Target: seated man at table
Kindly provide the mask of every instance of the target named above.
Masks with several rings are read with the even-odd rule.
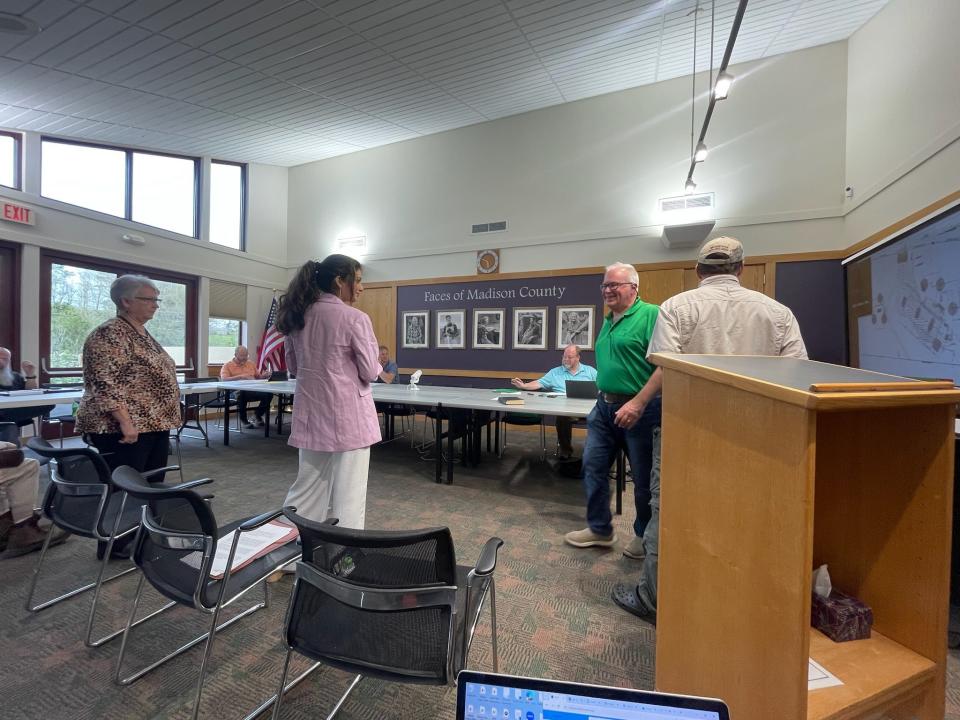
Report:
[[[564,349],[561,366],[555,367],[537,380],[524,382],[519,378],[514,378],[510,381],[513,386],[523,390],[544,390],[550,392],[566,392],[566,380],[581,381],[595,381],[597,376],[596,369],[580,362],[580,351],[578,346],[571,344]],[[571,457],[573,453],[572,440],[572,427],[578,418],[566,417],[556,417],[556,428],[558,440],[558,458],[563,459]]]
[[[245,346],[240,345],[236,348],[234,358],[223,365],[220,374],[221,380],[261,380],[269,378],[271,372],[266,369],[258,373],[255,364],[249,360],[249,353]],[[256,427],[260,427],[264,426],[263,415],[269,408],[273,395],[269,393],[241,391],[237,392],[237,401],[240,420],[247,428],[254,428],[255,426],[249,419],[247,413],[247,402],[257,400],[258,404],[255,411]]]
[[[383,368],[374,381],[379,383],[390,384],[398,382],[399,371],[396,362],[390,359],[389,348],[384,345],[380,345],[378,361]]]
[[[35,364],[26,360],[21,363],[21,372],[13,371],[10,366],[12,354],[9,349],[0,347],[0,391],[10,391],[38,389],[38,383]],[[13,422],[20,426],[31,424],[34,418],[48,414],[55,406],[38,406],[0,410],[0,422]]]

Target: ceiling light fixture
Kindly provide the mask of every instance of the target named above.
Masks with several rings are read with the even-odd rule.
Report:
[[[697,144],[696,149],[694,153],[694,161],[698,163],[703,161],[707,158],[708,154],[708,150],[705,142],[702,141]]]
[[[691,194],[695,191],[697,186],[695,182],[690,178],[688,178],[685,184],[685,194]]]
[[[721,100],[726,99],[734,80],[734,76],[726,71],[721,71],[718,75],[714,84],[713,97],[717,100]]]
[[[727,43],[716,80],[712,80],[713,88],[705,114],[696,150],[691,136],[691,158],[685,186],[687,192],[692,193],[696,186],[692,179],[697,163],[703,161],[699,157],[701,145],[705,156],[706,150],[705,137],[717,101],[726,97],[734,78],[727,69],[747,5],[748,0],[739,0],[737,10],[731,28]],[[696,37],[696,13],[699,8],[699,2],[693,13],[695,17],[695,39]],[[712,73],[712,49],[711,51],[711,77]],[[694,57],[696,57],[696,47],[694,47]]]

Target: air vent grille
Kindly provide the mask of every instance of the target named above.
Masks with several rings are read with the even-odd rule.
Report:
[[[504,221],[497,221],[486,223],[472,225],[472,234],[491,232],[499,232],[506,231],[507,227],[507,221],[503,220]]]
[[[660,198],[659,203],[661,212],[666,213],[690,209],[710,209],[714,207],[714,193],[690,194],[689,195],[665,198]]]

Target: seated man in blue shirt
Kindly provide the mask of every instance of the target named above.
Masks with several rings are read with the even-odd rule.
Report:
[[[519,378],[512,379],[511,384],[515,387],[525,390],[544,390],[550,392],[566,392],[566,380],[583,381],[595,381],[597,376],[596,368],[580,363],[580,351],[578,346],[571,344],[564,349],[562,360],[562,365],[554,368],[537,380],[524,382]],[[557,456],[562,459],[570,458],[573,453],[572,440],[572,427],[578,418],[564,417],[556,417],[556,428],[559,448]]]
[[[398,382],[398,367],[396,363],[389,358],[389,348],[384,345],[379,345],[379,356],[378,360],[383,369],[375,381],[387,384]]]

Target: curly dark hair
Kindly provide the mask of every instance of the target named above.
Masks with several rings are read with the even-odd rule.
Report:
[[[321,292],[336,293],[336,277],[347,283],[353,282],[361,268],[360,263],[354,259],[340,254],[328,255],[322,262],[310,260],[303,265],[291,281],[285,294],[280,297],[276,326],[281,333],[288,334],[304,327],[306,309],[317,300]]]

